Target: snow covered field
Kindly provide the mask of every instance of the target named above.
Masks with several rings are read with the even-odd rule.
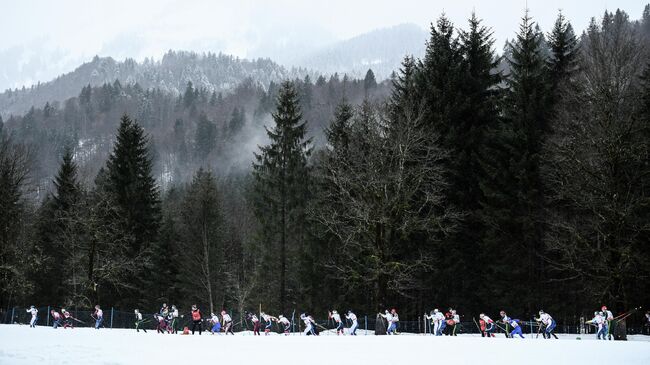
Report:
[[[414,335],[339,337],[325,333],[318,337],[294,336],[279,336],[257,337],[241,333],[235,336],[213,335],[204,332],[202,336],[163,335],[150,331],[146,334],[124,329],[103,329],[99,331],[85,328],[55,330],[48,327],[29,328],[23,325],[0,325],[0,364],[173,364],[194,364],[198,363],[231,364],[334,364],[437,364],[441,363],[464,364],[572,364],[650,364],[650,336],[633,336],[630,341],[597,341],[591,336],[582,336],[582,340],[576,340],[576,335],[562,335],[560,340],[527,339],[519,340],[502,338],[486,339],[472,335],[463,335],[455,338]]]

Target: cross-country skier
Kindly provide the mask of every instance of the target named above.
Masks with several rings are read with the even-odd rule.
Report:
[[[450,315],[446,321],[447,325],[447,335],[454,336],[458,335],[456,333],[457,326],[460,322],[460,318],[455,309],[450,308],[449,311],[449,315]]]
[[[63,325],[64,329],[68,328],[69,327],[74,330],[74,326],[72,321],[72,317],[70,313],[63,308],[61,310],[63,317]]]
[[[246,319],[251,321],[253,325],[253,332],[254,336],[256,335],[260,335],[260,321],[258,317],[253,313],[250,313],[246,312]]]
[[[179,312],[175,305],[171,305],[171,310],[169,313],[168,318],[170,318],[170,328],[171,332],[170,333],[176,334],[178,330],[177,328],[179,315]]]
[[[390,312],[386,309],[385,314],[379,314],[386,319],[388,323],[387,332],[388,335],[392,335],[397,334],[397,330],[399,321],[399,317],[396,311],[397,310],[393,308]]]
[[[514,319],[508,318],[508,322],[507,322],[510,327],[512,327],[512,331],[510,331],[509,336],[511,338],[515,338],[515,334],[520,336],[520,338],[524,338],[521,326],[519,324],[520,320],[518,319]]]
[[[598,329],[597,334],[597,339],[599,339],[600,341],[602,335],[602,340],[606,340],[607,334],[607,323],[604,315],[603,312],[599,312],[597,311],[595,312],[594,313],[594,318],[586,322],[586,323],[595,325]]]
[[[38,310],[33,305],[28,309],[26,309],[26,312],[31,314],[30,327],[31,328],[35,328],[35,325],[37,320],[37,316]]]
[[[333,310],[327,314],[329,319],[333,319],[336,324],[336,331],[337,335],[344,335],[344,325],[341,319],[341,317],[336,310]]]
[[[442,312],[435,309],[436,313],[435,314],[437,325],[438,327],[436,332],[436,336],[442,336],[447,324],[446,325],[445,316]]]
[[[644,326],[648,327],[648,333],[650,336],[650,311],[647,311],[645,315],[645,322]]]
[[[494,333],[495,327],[494,321],[488,316],[483,313],[482,312],[479,316],[480,320],[481,318],[485,323],[485,333],[488,338],[493,337],[495,337]]]
[[[94,314],[96,322],[95,325],[95,329],[97,329],[98,330],[102,324],[103,320],[103,312],[98,304],[97,306],[96,304]]]
[[[305,329],[303,333],[305,335],[313,335],[315,336],[316,334],[313,321],[309,316],[304,313],[303,312],[300,316],[301,319],[305,325]]]
[[[607,330],[607,336],[608,340],[612,340],[613,338],[612,334],[613,330],[613,326],[612,326],[614,318],[614,317],[611,311],[609,311],[607,307],[603,305],[601,308],[602,314],[603,312],[603,317],[606,322]]]
[[[234,334],[232,326],[232,319],[230,315],[224,310],[222,310],[221,313],[223,322],[222,326],[226,335],[229,333]]]
[[[135,326],[136,332],[139,332],[140,328],[140,325],[144,323],[142,315],[137,308],[134,310],[135,318]],[[144,328],[141,329],[146,333],[146,329]]]
[[[212,323],[212,327],[210,331],[213,335],[216,333],[220,333],[221,328],[221,324],[219,319],[218,316],[213,313],[211,313],[210,323],[211,322]]]
[[[446,336],[450,335],[451,328],[454,324],[452,319],[451,308],[449,308],[447,312],[444,313],[444,319],[445,327],[442,333]]]
[[[350,328],[350,335],[356,336],[356,331],[358,327],[358,323],[357,316],[350,310],[349,309],[345,317],[349,320],[352,321],[352,324]]]
[[[278,322],[283,325],[283,331],[285,335],[289,335],[290,328],[291,326],[291,322],[285,317],[281,314],[280,314],[278,318]]]
[[[433,325],[433,334],[436,336],[442,336],[442,332],[446,326],[444,314],[437,309],[434,309],[431,313],[431,315],[425,315],[426,318],[431,320]]]
[[[159,314],[164,317],[166,318],[169,312],[169,309],[166,303],[163,303],[160,310],[159,309]]]
[[[505,326],[505,335],[508,339],[510,330],[509,331],[510,321],[511,320],[510,318],[504,310],[501,310],[500,313],[499,312],[501,318],[499,322],[503,323]]]
[[[534,319],[538,322],[540,322],[545,326],[544,331],[544,338],[549,339],[551,338],[551,334],[554,338],[558,339],[558,338],[553,332],[556,326],[556,323],[554,319],[547,313],[540,309],[539,313],[540,317]]]
[[[265,335],[269,335],[272,329],[272,325],[273,321],[277,321],[278,319],[263,312],[261,312],[261,316],[265,323]]]
[[[485,337],[487,336],[489,337],[487,333],[486,332],[486,324],[485,320],[479,317],[479,328],[481,335],[481,337]]]
[[[156,328],[157,333],[162,333],[169,332],[169,329],[168,324],[164,317],[159,313],[156,313],[153,315],[157,323]]]
[[[55,311],[53,308],[50,312],[51,315],[53,320],[53,328],[55,329],[61,326],[61,321],[60,323],[61,317],[58,311]]]
[[[202,317],[200,311],[197,307],[196,305],[192,305],[191,309],[192,321],[192,335],[194,335],[194,333],[197,329],[198,327],[199,335],[203,334],[202,333]]]

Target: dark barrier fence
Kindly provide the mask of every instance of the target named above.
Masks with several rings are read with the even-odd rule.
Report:
[[[122,311],[111,308],[104,308],[102,328],[135,328],[135,313]],[[0,323],[7,324],[11,323],[28,325],[31,319],[31,314],[27,312],[26,308],[15,307],[0,312]],[[404,320],[399,322],[398,332],[415,333],[423,334],[432,332],[432,327],[429,322],[422,319],[417,320]],[[587,325],[582,327],[578,318],[578,323],[571,323],[571,321],[559,322],[554,332],[561,334],[580,334],[583,328],[586,335],[595,335],[596,331],[595,327]],[[95,320],[92,316],[95,310],[68,309],[74,319],[72,323],[75,327],[95,327]],[[642,325],[642,318],[638,314],[626,320],[626,333],[630,335],[639,334],[650,335],[650,327]],[[376,324],[376,316],[359,316],[358,321],[358,330],[360,335],[374,333]],[[252,330],[253,326],[251,322],[245,319],[244,315],[237,312],[229,312],[233,320],[233,330],[237,332]],[[61,314],[61,307],[38,307],[38,316],[36,326],[53,326],[53,321],[49,312],[52,308]],[[479,334],[480,332],[475,321],[465,319],[459,323],[456,330],[456,334]],[[316,319],[318,329],[325,335],[334,335],[336,326],[333,320],[321,319]],[[304,325],[297,312],[286,316],[291,322],[291,332],[300,332],[304,330]],[[142,313],[144,322],[139,327],[148,330],[155,330],[157,323],[154,317],[154,313]],[[191,327],[191,314],[187,312],[179,312],[179,317],[176,327],[180,332],[184,327]],[[538,327],[534,321],[523,321],[521,324],[524,335],[537,335]],[[212,326],[208,323],[209,313],[202,312],[204,320],[202,329],[207,332]],[[505,324],[498,323],[494,334],[504,336]],[[282,333],[281,325],[274,322],[271,328],[273,332]],[[347,321],[344,327],[349,328],[352,322]],[[262,324],[262,333],[265,324]]]

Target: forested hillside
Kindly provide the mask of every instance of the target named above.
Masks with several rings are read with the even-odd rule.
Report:
[[[10,116],[5,122],[5,131],[16,139],[29,145],[33,154],[32,182],[42,190],[47,190],[65,148],[73,148],[83,181],[91,183],[112,149],[115,131],[123,114],[129,114],[145,129],[152,142],[151,152],[154,163],[154,174],[159,184],[166,189],[172,184],[189,181],[196,168],[202,166],[221,173],[244,171],[250,170],[253,151],[257,149],[257,145],[265,142],[264,127],[271,124],[270,113],[274,105],[278,84],[272,81],[265,86],[248,78],[227,92],[217,92],[188,82],[179,95],[158,88],[146,89],[138,84],[122,84],[118,80],[95,87],[85,85],[77,96],[60,103],[47,103],[32,108],[23,116]],[[388,92],[389,82],[377,84],[371,71],[368,85],[362,80],[355,80],[335,75],[326,79],[321,76],[314,80],[307,77],[294,80],[300,91],[304,116],[309,122],[308,132],[320,146],[323,142],[323,132],[335,107],[344,97],[354,103],[361,102],[366,96],[372,99],[382,99]]]

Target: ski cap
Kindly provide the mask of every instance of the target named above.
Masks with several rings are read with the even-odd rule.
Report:
[[[432,312],[437,313],[440,311],[437,309],[438,308],[434,309],[434,311]]]
[[[541,310],[539,312],[540,316],[542,314],[544,314],[544,312],[545,311]]]
[[[32,306],[31,304],[30,309],[34,309],[35,308],[33,304]]]
[[[480,313],[479,318],[481,318],[485,317],[485,314],[484,313]]]
[[[64,308],[62,308],[61,312],[65,313],[66,311],[66,309]]]
[[[135,308],[134,313],[138,313],[138,311],[140,310],[136,309]]]

